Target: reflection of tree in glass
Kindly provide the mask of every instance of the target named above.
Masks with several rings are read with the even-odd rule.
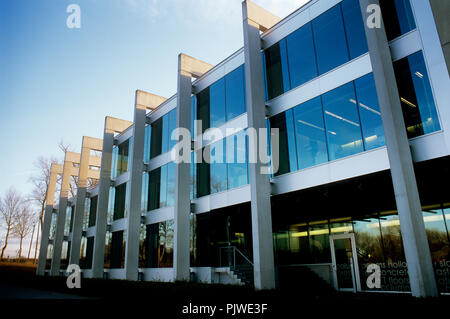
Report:
[[[432,258],[433,262],[436,262],[450,258],[450,247],[449,247],[447,234],[441,231],[433,229],[434,230],[428,229],[426,231],[429,245]]]

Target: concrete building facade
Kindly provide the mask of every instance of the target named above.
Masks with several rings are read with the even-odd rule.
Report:
[[[282,20],[249,1],[242,2],[244,47],[214,67],[182,53],[178,56],[178,92],[168,99],[140,90],[136,91],[133,122],[106,117],[103,140],[85,138],[78,162],[67,155],[64,167],[55,166],[54,174],[68,175],[78,176],[78,195],[70,201],[63,191],[57,209],[53,208],[54,183],[50,183],[41,242],[38,274],[63,275],[68,262],[81,265],[84,277],[158,281],[178,280],[255,285],[256,290],[301,285],[302,273],[316,275],[338,290],[407,292],[419,298],[450,292],[450,194],[446,185],[450,175],[450,87],[446,17],[450,12],[446,0],[312,0]],[[177,128],[190,132],[188,151],[178,148],[174,133]],[[72,202],[73,217],[65,217],[67,202]],[[89,158],[90,150],[101,151],[101,158]],[[99,179],[95,187],[87,187],[87,179]],[[88,167],[99,165],[100,170],[88,174]],[[174,154],[190,160],[178,162]],[[69,225],[69,232],[64,234],[64,225]]]

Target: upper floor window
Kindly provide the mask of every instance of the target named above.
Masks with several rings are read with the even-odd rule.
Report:
[[[414,18],[411,7],[410,0],[381,0],[379,1],[381,9],[387,37],[389,41],[394,39],[416,28]]]
[[[358,0],[345,0],[333,7],[264,51],[263,59],[265,79],[265,95],[268,100],[272,99],[291,89],[301,85],[320,75],[325,73],[363,54],[368,50],[363,21]]]
[[[132,138],[131,138],[113,148],[112,166],[111,173],[111,178],[114,178],[124,173],[128,170],[129,154],[131,154]]]
[[[192,115],[198,120],[202,120],[202,132],[196,132],[198,133],[202,133],[207,129],[211,127],[218,127],[231,120],[241,114],[246,112],[245,88],[244,73],[244,67],[241,66],[236,69],[217,81],[207,88],[203,90],[196,95],[197,109]]]
[[[167,152],[171,150],[176,143],[176,141],[171,139],[172,132],[176,127],[176,109],[174,109],[169,112],[157,120],[152,123],[151,125],[146,127],[145,135],[144,154],[144,161],[147,161],[159,155]]]
[[[440,126],[434,101],[431,87],[422,52],[417,52],[409,56],[394,62],[394,67],[402,108],[404,118],[408,136],[410,138],[440,130]]]

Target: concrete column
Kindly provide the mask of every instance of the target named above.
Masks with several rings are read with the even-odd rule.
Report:
[[[190,218],[190,163],[181,162],[175,165],[175,191],[174,208],[175,212],[174,221],[174,279],[177,280],[189,281],[190,277],[189,269],[190,263]],[[177,100],[176,123],[177,128],[183,128],[190,130],[191,113],[192,77],[198,77],[208,71],[212,66],[208,64],[181,53],[178,58]]]
[[[78,178],[77,192],[74,217],[72,231],[72,239],[69,264],[75,264],[79,265],[81,244],[83,218],[85,210],[85,205],[87,190],[87,184],[90,172],[89,167],[94,166],[99,167],[98,163],[96,163],[94,157],[91,161],[90,151],[93,150],[101,151],[102,144],[102,140],[84,136],[82,142],[82,147],[80,164]]]
[[[253,245],[254,279],[255,289],[271,289],[275,288],[275,279],[271,211],[271,203],[270,199],[271,195],[269,176],[261,173],[262,164],[258,156],[256,156],[256,163],[249,163],[251,195],[252,235]],[[242,2],[243,16],[245,69],[248,127],[254,128],[259,132],[259,128],[265,128],[265,108],[263,78],[261,62],[261,44],[260,31],[268,29],[275,24],[279,19],[249,1]],[[253,149],[248,150],[254,154],[258,154],[256,142]],[[267,136],[257,136],[264,139]]]
[[[111,184],[111,173],[112,153],[114,142],[114,132],[121,132],[130,126],[132,123],[130,122],[110,117],[105,117],[105,126],[103,139],[101,165],[99,188],[97,207],[96,230],[94,243],[93,260],[93,264],[92,269],[94,278],[103,278],[104,264],[105,242],[107,224],[107,216],[108,210],[109,192]]]
[[[365,29],[373,71],[383,125],[395,196],[407,265],[412,295],[416,297],[429,297],[438,295],[437,287],[423,220],[422,212],[409,144],[406,132],[395,75],[388,43],[383,22],[380,28],[370,28],[365,24]],[[371,4],[379,5],[379,0],[360,0],[361,12],[365,23],[368,16],[367,7]]]
[[[79,175],[75,171],[73,165],[75,163],[79,163],[79,158],[80,154],[70,152],[66,152],[65,157],[63,169],[61,187],[59,204],[57,216],[57,220],[56,231],[54,240],[53,253],[51,264],[50,275],[54,276],[58,276],[60,272],[62,245],[64,238],[64,233],[66,214],[66,210],[68,202],[68,196],[71,179],[71,176]]]
[[[51,224],[52,215],[53,211],[54,197],[58,174],[62,174],[62,165],[54,163],[51,164],[49,182],[47,190],[46,204],[41,232],[41,239],[39,251],[38,262],[36,274],[41,276],[45,274],[45,270],[47,253],[49,240],[49,236]]]
[[[135,99],[135,106],[133,131],[132,160],[130,168],[130,182],[129,207],[126,250],[125,257],[125,271],[127,280],[138,280],[139,251],[139,244],[141,221],[141,206],[142,184],[143,162],[145,139],[146,109],[153,110],[167,99],[159,96],[157,96],[137,89]]]

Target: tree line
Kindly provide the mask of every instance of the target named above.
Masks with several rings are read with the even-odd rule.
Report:
[[[34,173],[30,176],[29,181],[32,185],[31,193],[24,195],[12,186],[2,195],[0,193],[0,228],[5,232],[0,239],[0,260],[3,260],[11,238],[19,239],[19,248],[15,257],[20,259],[25,257],[30,260],[31,255],[35,264],[37,257],[40,237],[39,237],[42,227],[51,170],[51,163],[62,163],[55,158],[38,157],[34,164]],[[76,193],[76,179],[72,178],[69,190],[71,196],[74,197]],[[31,235],[28,251],[24,253],[23,240]],[[61,141],[59,145],[60,150],[64,152],[70,151],[70,146]],[[58,177],[58,184],[60,184],[60,177]]]

